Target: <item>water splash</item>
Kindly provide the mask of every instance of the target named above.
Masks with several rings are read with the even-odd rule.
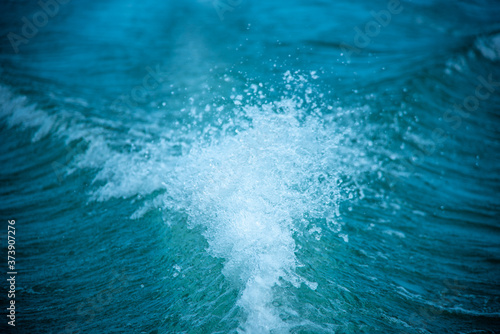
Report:
[[[170,209],[163,212],[182,212],[186,214],[191,227],[201,226],[212,256],[224,259],[223,275],[241,290],[236,304],[246,313],[238,330],[245,333],[288,332],[294,324],[282,320],[284,310],[274,305],[276,291],[275,287],[284,283],[299,287],[302,283],[314,290],[318,283],[308,281],[297,274],[296,269],[300,264],[296,256],[297,248],[295,237],[316,226],[312,221],[324,220],[326,227],[346,240],[347,234],[341,234],[338,202],[340,198],[339,181],[346,174],[345,161],[353,147],[347,144],[348,133],[340,133],[331,117],[323,117],[320,110],[328,108],[318,103],[318,99],[305,76],[288,73],[284,76],[286,91],[276,102],[263,102],[266,98],[263,87],[255,85],[250,86],[250,103],[237,94],[231,110],[220,108],[223,121],[206,115],[193,115],[199,119],[213,119],[215,123],[202,124],[202,130],[180,128],[183,137],[175,138],[175,131],[155,142],[144,141],[139,138],[133,143],[138,148],[120,152],[110,149],[113,145],[108,135],[91,136],[86,150],[75,159],[74,167],[98,169],[90,195],[93,200],[105,201],[111,198],[131,198],[158,193],[131,217],[139,219],[151,208]],[[316,238],[321,236],[321,229],[315,228]],[[89,135],[83,126],[82,134]],[[182,153],[174,148],[182,146]],[[215,112],[206,109],[204,113]]]
[[[184,208],[190,219],[190,224],[203,226],[205,236],[209,243],[211,255],[225,259],[224,276],[243,286],[238,303],[249,315],[241,329],[250,333],[287,330],[287,325],[280,319],[278,310],[272,306],[273,298],[273,288],[282,279],[297,285],[301,280],[295,273],[297,263],[294,233],[304,230],[305,217],[333,217],[336,210],[339,193],[334,175],[336,162],[331,153],[339,144],[341,137],[329,129],[316,117],[305,117],[294,99],[284,99],[278,102],[256,107],[245,107],[239,117],[245,129],[211,142],[198,144],[180,161],[172,176],[166,179],[168,194],[167,206]]]

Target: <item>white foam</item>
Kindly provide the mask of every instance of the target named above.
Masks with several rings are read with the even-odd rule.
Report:
[[[261,333],[284,330],[289,327],[280,319],[278,310],[272,306],[273,296],[273,287],[279,283],[280,278],[295,283],[296,279],[295,269],[297,264],[294,230],[303,230],[303,218],[306,213],[311,217],[333,216],[337,208],[338,190],[335,185],[335,178],[326,179],[318,177],[335,168],[329,149],[338,145],[340,137],[328,129],[315,117],[300,121],[301,112],[294,100],[284,100],[260,107],[246,107],[243,114],[245,119],[251,119],[248,129],[233,136],[225,136],[216,141],[195,146],[188,155],[182,158],[171,177],[165,175],[170,201],[166,205],[186,208],[192,225],[202,225],[205,229],[204,234],[209,243],[211,255],[225,259],[224,275],[243,287],[238,303],[248,313],[248,319],[241,329],[251,333]],[[316,289],[317,283],[301,280],[310,287]],[[287,110],[285,114],[278,114],[276,110]]]
[[[318,285],[297,275],[296,269],[299,264],[296,256],[297,248],[294,237],[296,231],[307,231],[310,219],[327,219],[328,223],[325,227],[338,234],[341,230],[340,215],[337,203],[340,196],[337,184],[338,176],[348,161],[359,158],[359,154],[346,155],[350,148],[343,142],[346,136],[335,131],[334,123],[327,123],[315,113],[311,116],[303,99],[292,96],[275,102],[237,108],[231,111],[227,106],[223,113],[234,115],[225,121],[217,120],[216,127],[207,125],[183,156],[173,157],[168,153],[174,143],[169,142],[145,144],[139,152],[107,154],[107,159],[96,178],[96,182],[106,182],[95,194],[97,200],[148,194],[158,190],[164,192],[135,213],[133,218],[141,218],[149,209],[164,208],[187,213],[191,227],[202,226],[211,255],[224,259],[223,275],[241,289],[237,304],[245,311],[246,319],[239,330],[250,333],[287,332],[292,325],[281,320],[282,309],[273,305],[276,286],[285,281],[298,288],[302,283],[314,290]],[[295,84],[293,75],[288,72],[285,77],[286,83]],[[314,99],[314,91],[304,86],[308,99]],[[249,91],[260,96],[259,86],[253,85]],[[313,227],[316,237],[320,239],[322,230]],[[302,85],[307,82],[302,75],[297,81]],[[348,235],[344,233],[340,237],[348,243]],[[210,112],[211,107],[197,112]]]
[[[8,126],[11,127],[18,126],[25,129],[30,128],[36,128],[37,130],[32,139],[33,142],[40,140],[48,134],[53,128],[56,122],[56,118],[43,111],[38,109],[35,104],[30,104],[25,96],[15,97],[7,87],[0,85],[0,117],[6,120]]]

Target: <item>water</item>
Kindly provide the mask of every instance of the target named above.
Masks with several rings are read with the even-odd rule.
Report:
[[[500,288],[500,172],[500,4],[494,1],[297,1],[108,1],[94,3],[70,2],[49,7],[46,21],[37,2],[5,1],[1,3],[0,81],[1,185],[2,246],[7,257],[7,220],[16,219],[16,327],[9,326],[3,310],[2,331],[18,333],[500,333]],[[2,292],[2,310],[8,306],[7,289]],[[39,26],[22,28],[34,18]]]

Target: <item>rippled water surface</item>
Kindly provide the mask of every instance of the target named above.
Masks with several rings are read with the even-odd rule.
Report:
[[[84,2],[4,1],[0,2],[0,181],[4,283],[7,270],[7,220],[16,220],[16,327],[7,325],[7,283],[2,287],[2,331],[16,333],[500,333],[500,3],[490,0],[294,1],[166,1],[144,0]]]

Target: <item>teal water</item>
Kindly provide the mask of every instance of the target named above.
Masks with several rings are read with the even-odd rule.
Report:
[[[1,286],[2,332],[16,333],[500,333],[500,4],[495,1],[267,1],[107,1],[97,3],[61,2],[45,9],[35,1],[1,1],[0,6],[0,160],[3,278],[7,278],[7,220],[16,220],[16,327],[7,325],[8,284]]]

